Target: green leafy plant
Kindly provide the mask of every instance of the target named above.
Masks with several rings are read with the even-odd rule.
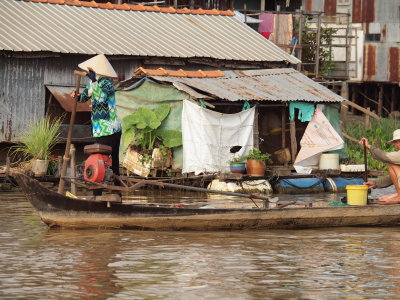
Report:
[[[325,27],[321,27],[320,35],[319,60],[319,71],[320,75],[325,76],[330,74],[334,66],[332,47],[333,37],[337,32],[338,30],[334,28]],[[307,18],[304,18],[304,25],[302,33],[302,42],[303,46],[302,51],[302,62],[307,64],[304,67],[305,71],[314,72],[314,65],[316,54],[316,50],[318,45],[317,38],[317,34],[316,30],[311,30]],[[299,25],[296,21],[294,28],[296,36],[299,36]]]
[[[59,130],[61,123],[61,118],[51,120],[47,117],[40,120],[29,125],[29,126],[22,134],[19,139],[21,142],[13,146],[10,149],[14,155],[21,154],[25,159],[29,159],[29,158],[45,160],[50,158],[51,152],[54,147],[58,141],[59,134]]]
[[[346,125],[346,133],[351,136],[359,140],[363,137],[366,137],[372,145],[388,152],[395,151],[394,145],[386,143],[393,138],[392,137],[393,131],[400,128],[400,120],[393,118],[383,118],[380,120],[371,120],[371,128],[366,128],[363,122],[349,122]],[[346,151],[349,158],[343,162],[351,164],[364,164],[364,159],[363,148],[360,144],[352,142],[346,142]],[[382,170],[386,171],[387,167],[387,164],[379,161],[371,157],[369,150],[367,153],[367,167],[371,170]]]
[[[163,130],[158,128],[161,126],[164,119],[166,118],[170,111],[170,106],[167,104],[157,106],[154,110],[144,107],[139,107],[133,114],[126,116],[123,120],[123,134],[122,139],[125,146],[127,147],[131,144],[137,145],[143,150],[152,150],[157,140],[167,147],[172,148],[182,145],[182,135],[180,131],[176,130]]]
[[[246,161],[247,157],[248,156],[233,156],[228,162],[230,163],[228,164],[244,163]]]
[[[253,149],[250,149],[248,155],[245,156],[247,160],[248,159],[252,159],[262,161],[266,163],[272,163],[272,161],[270,155],[271,154],[266,153],[262,153],[259,149],[255,148],[251,148]]]

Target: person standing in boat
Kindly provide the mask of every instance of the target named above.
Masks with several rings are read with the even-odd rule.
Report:
[[[120,175],[119,168],[119,150],[122,126],[117,114],[117,112],[114,86],[109,78],[116,78],[117,74],[105,56],[100,54],[78,65],[81,69],[86,71],[90,80],[86,87],[78,99],[78,102],[85,102],[91,99],[91,112],[92,136],[96,139],[96,143],[107,145],[112,147],[112,170],[115,175]],[[76,90],[74,90],[70,96],[75,97]]]
[[[383,188],[389,186],[393,184],[395,188],[396,193],[379,197],[379,202],[383,204],[391,204],[400,203],[400,137],[400,129],[398,129],[393,132],[393,139],[388,142],[394,144],[395,148],[398,151],[392,152],[386,152],[376,147],[372,146],[369,142],[367,138],[363,138],[358,142],[363,146],[365,141],[366,148],[370,150],[372,157],[381,162],[387,163],[389,175],[385,177],[379,178],[375,181],[368,181],[364,183],[370,188]]]

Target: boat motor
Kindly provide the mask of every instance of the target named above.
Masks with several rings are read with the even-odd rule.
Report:
[[[84,153],[89,155],[85,163],[83,175],[84,179],[90,181],[100,183],[109,182],[113,176],[113,172],[111,168],[112,162],[110,156],[112,149],[110,146],[105,145],[96,143],[97,144],[88,145],[84,147]]]

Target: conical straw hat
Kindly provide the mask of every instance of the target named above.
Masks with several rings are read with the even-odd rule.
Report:
[[[83,62],[78,65],[79,67],[80,68],[86,71],[89,71],[88,67],[89,68],[93,69],[93,70],[96,74],[101,75],[107,77],[115,78],[118,77],[115,71],[103,53],[98,55],[93,57]]]

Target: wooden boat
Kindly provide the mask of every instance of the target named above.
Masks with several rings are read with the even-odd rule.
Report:
[[[337,207],[311,207],[281,208],[267,209],[263,208],[249,209],[229,209],[161,207],[139,204],[128,204],[120,202],[93,201],[71,198],[49,190],[34,179],[22,174],[15,174],[14,177],[29,200],[38,212],[41,218],[49,227],[115,229],[158,230],[240,230],[312,228],[318,227],[398,225],[400,218],[400,205],[376,205]]]

